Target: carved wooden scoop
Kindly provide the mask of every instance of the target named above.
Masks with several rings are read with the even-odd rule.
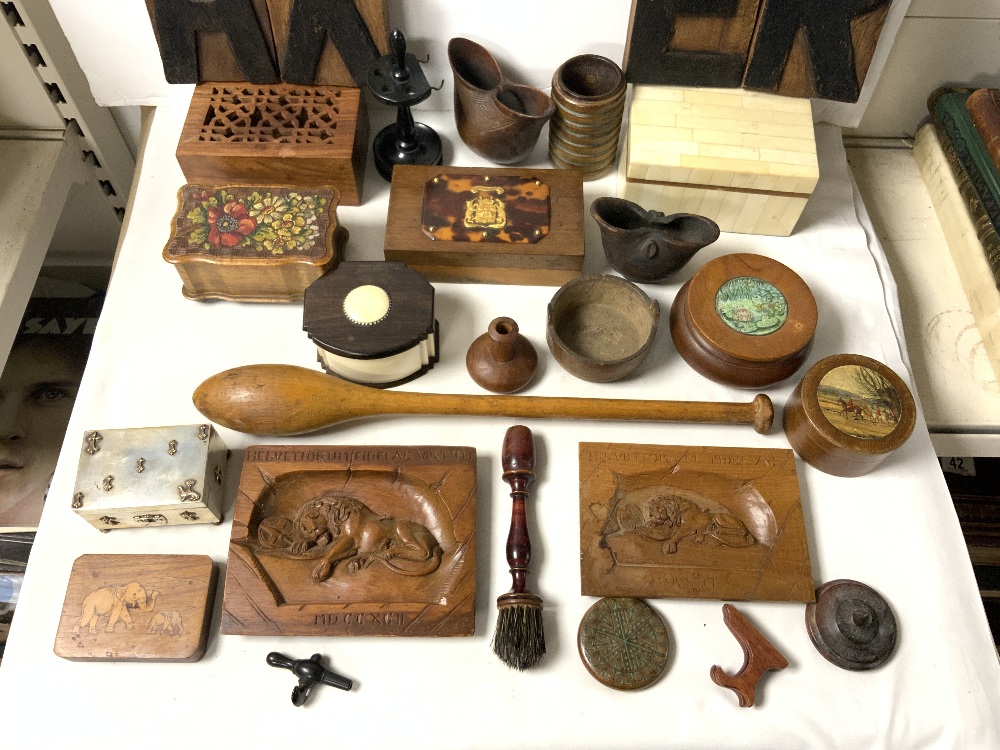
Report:
[[[350,383],[317,371],[289,365],[265,364],[234,368],[208,378],[193,393],[194,406],[208,419],[236,431],[257,435],[286,436],[317,431],[347,420],[380,415],[413,414],[499,416],[526,418],[561,418],[749,424],[759,433],[767,434],[773,421],[773,406],[768,396],[759,393],[751,403],[742,403],[444,394],[390,391]]]

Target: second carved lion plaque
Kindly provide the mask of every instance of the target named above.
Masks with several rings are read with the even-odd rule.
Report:
[[[815,596],[793,452],[789,450],[596,443],[580,443],[581,594],[593,596],[702,598],[707,599],[793,601],[812,602]]]
[[[442,446],[356,446],[260,445],[247,448],[234,515],[225,590],[221,630],[224,634],[267,635],[452,636],[473,634],[475,597],[476,458],[475,448]]]

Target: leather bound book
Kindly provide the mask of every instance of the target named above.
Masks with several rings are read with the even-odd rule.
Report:
[[[969,95],[966,104],[975,127],[991,156],[995,165],[1000,169],[1000,89],[992,88],[983,88],[976,90]]]
[[[973,89],[944,87],[934,91],[929,98],[928,107],[933,125],[938,134],[942,149],[950,165],[974,223],[996,286],[1000,290],[1000,238],[997,233],[1000,226],[1000,173],[989,154],[972,121],[966,102]]]

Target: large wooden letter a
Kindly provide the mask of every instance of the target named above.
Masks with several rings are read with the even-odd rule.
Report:
[[[222,81],[241,80],[259,84],[276,83],[280,78],[270,42],[270,23],[267,17],[261,19],[255,10],[253,0],[146,0],[159,46],[166,80],[171,83],[197,83],[205,81]],[[207,37],[225,37],[236,65],[217,60],[207,61]],[[212,48],[222,56],[226,56],[225,45],[220,42]],[[212,71],[212,62],[219,63],[216,69],[226,71],[221,74]]]

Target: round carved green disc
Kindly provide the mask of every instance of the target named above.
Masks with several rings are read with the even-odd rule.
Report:
[[[578,633],[578,648],[582,661],[593,677],[603,684],[619,690],[635,690],[647,687],[658,679],[666,667],[668,655],[668,633],[660,615],[642,600],[631,598],[608,597],[596,602],[582,618]]]
[[[788,319],[788,303],[781,291],[774,285],[760,278],[749,276],[744,276],[729,279],[717,290],[715,302],[716,311],[721,319],[732,329],[747,335],[760,336],[771,334],[780,329]]]

